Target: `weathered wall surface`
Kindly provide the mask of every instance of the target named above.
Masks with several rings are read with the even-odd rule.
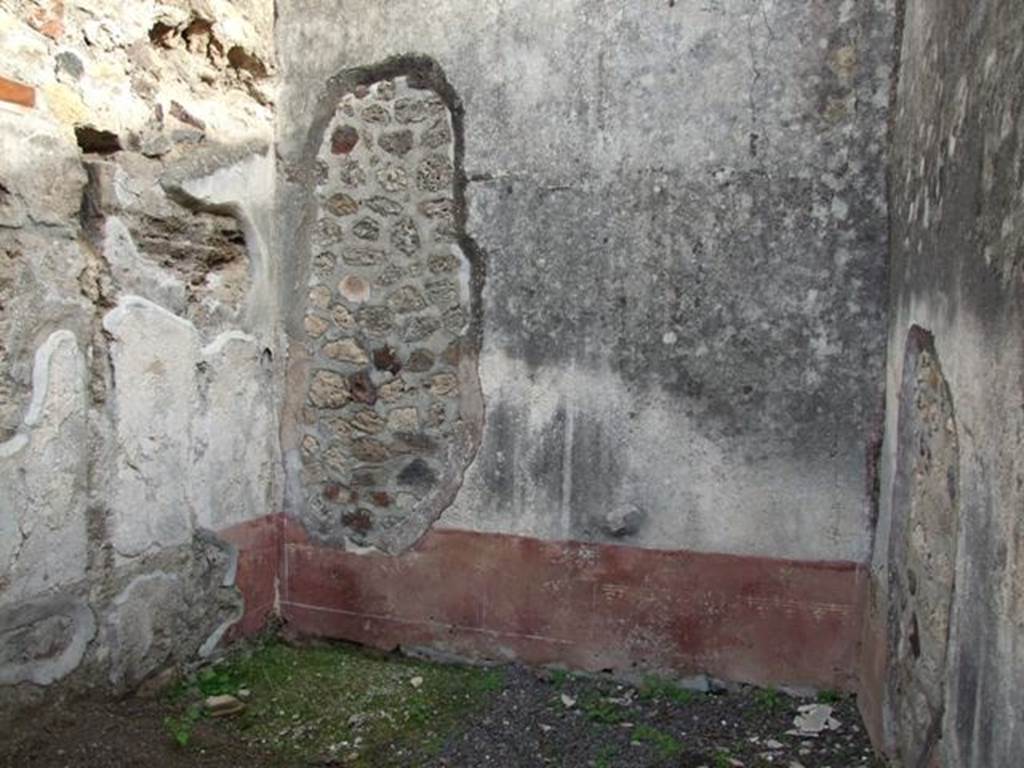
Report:
[[[294,227],[307,209],[313,182],[300,171],[330,79],[402,54],[424,54],[438,63],[464,110],[461,161],[465,184],[466,232],[485,254],[479,368],[486,413],[479,452],[441,525],[461,529],[667,548],[813,559],[861,560],[868,555],[870,526],[864,462],[880,407],[885,260],[884,137],[891,31],[889,3],[609,2],[479,4],[462,2],[329,3],[290,0],[281,4],[277,36],[283,77],[279,131],[284,191],[281,218]],[[301,247],[282,283],[286,302],[304,303],[311,248]],[[299,481],[287,493],[292,511],[302,510],[307,494]],[[298,478],[299,431],[283,445]]]
[[[892,186],[892,307],[889,334],[886,441],[882,457],[881,505],[865,644],[863,705],[878,737],[908,766],[934,765],[987,768],[1018,765],[1024,750],[1024,733],[1018,713],[1024,708],[1024,650],[1021,645],[1024,592],[1024,411],[1024,328],[1022,315],[1024,246],[1024,6],[1011,0],[977,3],[954,0],[907,0],[893,135]]]
[[[280,487],[275,396],[276,311],[269,211],[273,205],[271,3],[69,3],[28,1],[6,3],[0,11],[0,73],[32,97],[0,102],[0,684],[47,684],[69,677],[131,687],[162,666],[211,649],[245,610],[235,577],[253,571],[241,525],[276,512]],[[234,546],[212,533],[226,530]],[[262,588],[258,608],[269,608]]]

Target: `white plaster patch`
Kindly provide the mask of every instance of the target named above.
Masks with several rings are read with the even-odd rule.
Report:
[[[73,334],[63,329],[52,333],[36,352],[33,374],[33,396],[20,433],[0,446],[0,572],[10,583],[0,595],[0,603],[9,603],[83,579],[86,565],[85,477],[86,471],[86,403],[85,363]]]

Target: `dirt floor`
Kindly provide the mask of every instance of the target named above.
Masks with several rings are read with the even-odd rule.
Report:
[[[852,698],[828,692],[800,700],[771,689],[741,688],[730,692],[698,693],[659,678],[647,678],[635,685],[513,666],[481,668],[439,664],[339,645],[298,648],[274,641],[244,650],[172,684],[157,695],[116,700],[83,698],[51,703],[23,713],[0,740],[0,767],[208,766],[212,767],[389,766],[548,766],[596,768],[658,766],[725,768],[780,766],[787,768],[877,768]],[[243,711],[219,718],[211,715],[212,696],[233,696],[245,705]],[[818,735],[800,734],[794,722],[803,705],[804,729],[824,726]]]

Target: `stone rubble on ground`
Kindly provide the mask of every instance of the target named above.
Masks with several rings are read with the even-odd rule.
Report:
[[[222,717],[231,716],[241,712],[245,709],[245,704],[234,696],[227,694],[210,696],[206,698],[205,703],[206,711],[213,717]]]
[[[824,704],[808,704],[798,707],[798,714],[794,719],[795,730],[787,731],[787,735],[804,736],[814,736],[825,730],[836,730],[840,727],[840,723],[832,717],[832,707]]]

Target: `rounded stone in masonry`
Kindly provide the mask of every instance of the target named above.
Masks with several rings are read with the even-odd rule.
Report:
[[[387,301],[390,308],[396,313],[401,314],[419,311],[426,307],[426,302],[417,288],[408,285],[397,289],[389,295]]]
[[[333,442],[323,453],[323,465],[330,475],[339,477],[343,477],[348,470],[350,463],[350,456],[347,443],[339,442]]]
[[[437,252],[432,254],[428,258],[428,267],[431,272],[438,274],[455,271],[459,268],[459,260],[457,256],[450,252]]]
[[[426,460],[417,457],[405,465],[396,478],[398,485],[410,489],[419,495],[426,493],[437,483],[437,473]]]
[[[326,275],[332,273],[336,267],[337,257],[335,254],[329,251],[322,251],[313,260],[313,268],[315,273],[319,275]]]
[[[394,105],[394,113],[396,122],[405,124],[422,122],[426,120],[428,116],[427,104],[426,100],[414,98],[403,98],[397,100]]]
[[[451,142],[452,138],[451,131],[446,117],[441,117],[433,122],[421,135],[421,144],[428,149],[437,149]]]
[[[333,221],[328,218],[322,218],[317,223],[314,232],[314,242],[318,243],[322,246],[329,246],[344,240],[344,231],[338,223]]]
[[[356,222],[352,230],[354,236],[364,240],[375,241],[379,239],[381,230],[380,223],[371,218],[363,218]]]
[[[436,428],[442,426],[445,422],[447,417],[446,408],[443,402],[435,402],[430,405],[427,418],[425,422],[428,427]]]
[[[410,256],[418,250],[420,246],[420,237],[415,221],[410,217],[403,217],[397,221],[392,230],[390,238],[391,245],[396,249],[407,256]]]
[[[435,355],[429,350],[421,348],[413,351],[409,356],[406,363],[406,370],[415,373],[421,373],[429,371],[435,365]]]
[[[388,413],[388,428],[393,431],[414,431],[418,429],[419,425],[418,410],[413,406],[404,407],[391,409]]]
[[[458,238],[458,234],[454,225],[446,222],[442,222],[433,230],[433,238],[436,243],[446,243],[453,244],[457,242]]]
[[[341,408],[351,399],[347,378],[333,371],[321,369],[316,371],[313,375],[309,390],[309,400],[312,405],[322,408]]]
[[[379,265],[384,259],[384,252],[379,250],[368,248],[346,248],[342,254],[342,259],[347,265],[366,267]]]
[[[335,304],[331,310],[332,319],[336,327],[342,330],[352,330],[355,326],[355,320],[351,313],[347,308],[340,304]]]
[[[322,485],[321,494],[326,501],[334,503],[350,503],[352,496],[350,490],[342,484],[337,482],[328,482]]]
[[[393,164],[386,164],[377,169],[376,175],[378,183],[385,191],[394,193],[406,190],[408,187],[408,172],[403,167]]]
[[[352,474],[352,486],[361,488],[372,487],[379,485],[379,476],[377,468],[367,467],[359,467],[354,470]]]
[[[403,205],[399,202],[387,197],[381,196],[374,196],[365,201],[365,206],[378,215],[390,217],[399,215],[403,210]]]
[[[430,389],[431,394],[437,397],[444,397],[452,394],[457,390],[458,384],[457,378],[454,374],[448,373],[443,373],[434,376],[431,380]]]
[[[362,304],[369,300],[371,292],[370,283],[360,276],[353,274],[348,274],[338,283],[338,290],[341,296],[347,301],[354,304]]]
[[[315,286],[309,291],[308,298],[310,306],[320,309],[325,309],[329,306],[331,295],[330,290],[324,286]]]
[[[356,341],[352,339],[340,339],[336,341],[330,342],[323,347],[323,354],[330,359],[340,362],[350,363],[356,365],[363,365],[367,363],[369,359],[366,353]]]
[[[380,432],[386,428],[387,424],[386,420],[372,408],[366,407],[360,407],[354,413],[349,420],[349,424],[355,429],[368,434],[375,434]]]
[[[400,432],[394,434],[394,440],[392,444],[392,452],[395,454],[425,454],[436,453],[437,449],[437,442],[431,436],[421,432]]]
[[[462,332],[466,324],[465,314],[461,307],[455,306],[446,310],[443,316],[443,324],[445,329],[456,336]]]
[[[357,160],[350,158],[338,164],[337,173],[339,182],[345,186],[354,188],[364,185],[367,179],[366,172]]]
[[[407,389],[406,383],[403,378],[399,377],[394,380],[380,386],[379,391],[379,396],[382,401],[388,402],[392,402],[399,399]]]
[[[325,206],[329,212],[338,217],[344,217],[352,215],[358,212],[360,206],[359,202],[346,193],[336,193],[327,199]]]
[[[382,133],[377,142],[378,146],[383,150],[388,153],[399,157],[403,157],[413,149],[414,143],[414,137],[412,131],[407,129]]]
[[[352,452],[354,457],[361,462],[370,463],[381,463],[385,461],[390,457],[390,453],[387,447],[381,442],[372,438],[360,438],[353,441]]]
[[[363,327],[367,333],[373,336],[385,336],[394,328],[394,319],[391,310],[382,306],[367,306],[360,309],[356,314],[356,319],[359,325]]]
[[[358,509],[346,512],[342,514],[341,519],[342,524],[353,531],[360,534],[364,534],[370,531],[373,527],[373,517],[370,510],[363,508]]]
[[[313,457],[319,453],[321,447],[319,442],[313,435],[304,435],[301,445],[302,454],[307,458]]]
[[[422,201],[417,205],[418,212],[427,218],[448,221],[454,223],[455,202],[449,198],[435,198]]]
[[[387,109],[378,104],[370,104],[363,108],[361,115],[366,122],[385,125],[391,122],[391,118]]]
[[[370,405],[374,405],[377,400],[377,389],[366,371],[360,371],[350,376],[348,382],[351,399]]]
[[[385,491],[375,491],[370,494],[371,501],[376,507],[387,508],[391,506],[393,502],[392,496]]]
[[[357,146],[359,139],[359,135],[357,129],[349,125],[336,127],[332,133],[330,142],[332,155],[348,155]]]
[[[401,370],[402,365],[395,350],[391,347],[386,345],[373,351],[373,359],[374,365],[377,370],[390,372],[392,374],[396,374]]]
[[[389,264],[378,274],[377,281],[380,285],[385,287],[393,285],[403,278],[403,270],[395,264]]]
[[[450,279],[437,279],[433,280],[428,280],[425,284],[426,292],[430,302],[442,308],[445,308],[458,302],[459,294],[458,287],[454,281]]]
[[[411,318],[406,325],[403,336],[404,340],[410,342],[423,340],[431,335],[440,328],[440,322],[437,317],[428,315],[422,315]]]
[[[304,328],[309,337],[314,338],[318,338],[324,334],[329,329],[329,324],[326,320],[314,315],[307,315],[304,320]]]
[[[449,189],[453,178],[453,170],[449,161],[445,156],[435,154],[424,158],[419,165],[417,171],[417,186],[421,191],[436,192]]]

